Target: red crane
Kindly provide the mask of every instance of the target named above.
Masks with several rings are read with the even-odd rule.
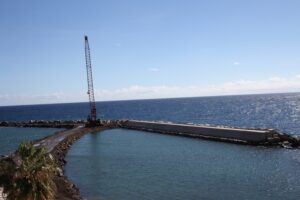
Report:
[[[88,117],[88,121],[93,123],[93,124],[95,123],[97,119],[96,112],[96,107],[94,94],[93,83],[92,70],[90,54],[90,50],[87,36],[85,36],[85,53],[86,65],[87,75],[88,91],[87,93],[89,97],[90,113],[90,114]]]

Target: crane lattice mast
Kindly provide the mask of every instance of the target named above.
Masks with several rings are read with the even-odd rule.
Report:
[[[90,50],[88,41],[88,37],[86,35],[85,38],[85,53],[86,65],[87,75],[88,91],[87,93],[89,97],[90,113],[90,115],[88,119],[89,121],[94,122],[97,120],[96,111],[95,99],[94,94],[93,83],[92,70],[90,54]]]

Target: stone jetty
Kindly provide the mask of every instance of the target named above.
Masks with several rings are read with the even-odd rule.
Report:
[[[251,129],[231,127],[222,127],[210,126],[187,124],[179,124],[163,122],[157,122],[133,120],[123,120],[116,123],[122,128],[146,131],[150,132],[166,134],[195,138],[205,139],[226,142],[242,144],[254,145],[273,146],[281,146],[287,148],[300,147],[300,138],[295,136],[279,132],[273,129]]]
[[[82,120],[31,120],[27,121],[0,121],[0,127],[31,127],[50,128],[63,128],[70,129],[81,125],[85,125],[86,123],[86,121]]]
[[[296,136],[280,132],[273,129],[260,129],[231,127],[188,124],[179,124],[167,122],[163,122],[134,120],[99,120],[98,125],[99,127],[114,128],[122,128],[145,131],[164,134],[211,140],[241,144],[271,146],[281,146],[287,148],[300,147],[300,138]],[[71,129],[84,126],[88,123],[83,120],[30,120],[23,122],[12,122],[4,121],[0,122],[0,127],[23,127],[62,128]]]

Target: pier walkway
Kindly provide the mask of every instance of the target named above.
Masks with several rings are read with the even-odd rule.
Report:
[[[44,147],[46,148],[48,153],[49,153],[58,145],[69,137],[79,134],[87,133],[91,131],[91,129],[87,128],[86,128],[83,126],[78,126],[76,128],[58,132],[56,134],[52,135],[34,143],[34,146],[37,147]]]

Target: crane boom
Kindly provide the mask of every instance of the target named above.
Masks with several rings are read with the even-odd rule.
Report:
[[[90,50],[88,41],[88,37],[86,35],[85,38],[85,53],[86,65],[87,75],[88,91],[87,93],[89,97],[90,112],[89,121],[94,122],[97,120],[96,111],[96,107],[94,94],[93,81],[92,70],[90,54]]]

